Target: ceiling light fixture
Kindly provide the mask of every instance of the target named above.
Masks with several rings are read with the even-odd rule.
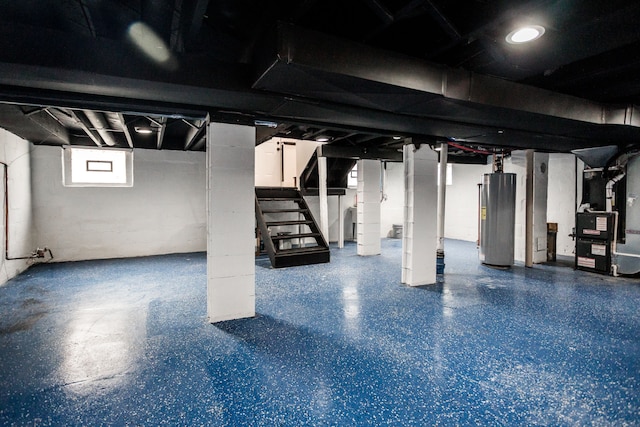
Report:
[[[400,140],[403,138],[400,136],[393,136],[393,140]]]
[[[270,121],[262,120],[255,120],[254,123],[257,126],[264,126],[270,128],[274,128],[274,129],[278,127],[278,123]]]
[[[537,25],[531,25],[518,28],[513,31],[506,36],[506,41],[511,44],[520,44],[530,42],[539,38],[545,33],[545,28],[541,26]]]
[[[322,135],[315,138],[315,141],[320,142],[329,142],[331,138],[327,136]]]
[[[149,127],[139,127],[137,125],[134,129],[136,133],[143,134],[149,134],[153,133],[153,129]]]

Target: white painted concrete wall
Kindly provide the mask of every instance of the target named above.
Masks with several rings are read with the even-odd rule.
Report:
[[[571,154],[549,154],[549,180],[547,212],[547,221],[558,223],[558,229],[556,247],[557,255],[572,256],[575,254],[575,241],[568,235],[572,233],[575,223],[576,197],[575,185],[576,173],[575,156]],[[578,172],[579,184],[581,184],[581,176]],[[582,162],[578,162],[580,171],[582,166]]]
[[[296,164],[291,166],[296,168],[296,177],[299,178],[319,144],[315,141],[299,140],[283,138],[273,138],[259,145],[255,149],[255,186],[273,186],[277,187],[281,186],[282,162],[281,154],[278,150],[281,144],[285,142],[294,143],[296,152],[295,159]],[[297,182],[298,187],[300,182]]]
[[[109,188],[103,187],[81,188],[64,187],[62,183],[61,152],[60,147],[34,146],[32,154],[33,199],[34,218],[38,244],[50,247],[58,261],[67,261],[206,251],[205,170],[205,157],[203,153],[148,150],[134,150],[134,186],[130,188]]]
[[[276,138],[271,139],[255,147],[255,186],[270,187],[277,187],[281,186],[281,154],[279,150],[279,145],[280,139]]]
[[[452,185],[447,186],[445,218],[445,237],[453,239],[476,242],[478,238],[478,186],[482,181],[484,173],[491,173],[491,165],[474,165],[452,164]]]
[[[342,214],[345,222],[344,223],[345,228],[344,235],[346,241],[354,240],[352,222],[351,212],[349,208],[355,208],[356,189],[347,189],[345,196],[343,196]],[[328,212],[329,234],[329,242],[337,242],[339,237],[339,223],[338,200],[338,196],[328,196]],[[319,224],[320,213],[318,196],[306,196],[305,199],[315,219]],[[356,221],[356,215],[354,210],[353,215],[353,221]]]
[[[526,218],[526,151],[514,151],[509,159],[506,159],[504,163],[504,173],[516,173],[516,206],[515,227],[514,250],[514,260],[524,262],[525,258]]]
[[[381,237],[385,238],[393,236],[393,225],[398,225],[402,226],[403,222],[404,190],[404,168],[402,162],[388,162],[386,165],[386,176],[384,190],[385,199],[381,202],[380,233]]]
[[[8,202],[9,234],[8,238],[9,244],[9,258],[29,256],[36,247],[33,230],[31,183],[31,174],[30,143],[0,128],[0,161],[8,165],[8,190],[9,198]],[[0,187],[3,210],[1,228],[2,253],[0,257],[0,284],[4,284],[10,279],[28,268],[27,260],[6,260],[4,203],[5,199],[3,178],[5,165],[0,165]]]
[[[447,189],[445,228],[445,236],[449,238],[475,242],[477,238],[477,219],[478,189],[477,184],[481,183],[483,174],[491,172],[491,165],[471,165],[453,164],[453,182]],[[574,156],[570,154],[551,154],[548,163],[547,222],[558,222],[559,230],[557,236],[557,255],[573,256],[575,244],[569,235],[575,223],[575,173]],[[516,245],[519,249],[516,255],[517,260],[524,261],[524,242],[526,173],[524,151],[515,152],[514,160],[508,159],[505,163],[505,171],[517,173],[517,194],[518,200],[516,221],[517,225]],[[402,222],[402,212],[398,212],[395,200],[402,197],[403,187],[402,177],[395,173],[396,165],[387,170],[387,200],[381,205],[381,236],[386,236],[392,224]],[[578,192],[581,193],[581,183],[579,179]],[[582,169],[582,162],[579,162],[578,170]]]

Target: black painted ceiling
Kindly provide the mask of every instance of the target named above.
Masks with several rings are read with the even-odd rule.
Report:
[[[168,149],[203,149],[202,139],[192,140],[207,111],[213,120],[251,123],[255,120],[273,121],[278,127],[258,127],[260,142],[272,134],[311,139],[322,133],[330,134],[335,144],[395,146],[393,135],[410,136],[427,141],[450,140],[462,144],[488,147],[501,146],[566,151],[576,147],[613,144],[632,145],[640,136],[633,114],[640,98],[640,2],[614,0],[116,0],[0,0],[0,99],[6,102],[0,109],[0,125],[39,143],[95,144],[89,133],[100,128],[83,114],[87,111],[98,111],[116,136],[116,145]],[[442,102],[442,95],[427,94],[439,103],[427,103],[425,93],[417,94],[400,85],[350,76],[339,70],[351,68],[350,60],[336,54],[344,63],[332,70],[307,70],[277,74],[278,85],[263,88],[255,82],[276,58],[279,22],[329,40],[324,51],[304,52],[332,62],[331,39],[340,40],[357,52],[360,45],[383,65],[395,57],[479,76],[519,83],[619,110],[624,117],[612,125],[542,115],[504,102],[490,106],[469,102]],[[142,22],[166,47],[155,47],[171,59],[160,64],[144,55],[132,40],[132,31]],[[507,33],[523,22],[544,25],[545,35],[528,45],[510,45],[504,40]],[[154,127],[152,140],[133,131],[138,123]],[[340,83],[340,91],[317,93],[310,89]],[[384,103],[385,98],[403,106],[395,109]],[[522,92],[543,99],[546,92]],[[411,96],[416,96],[415,106],[406,105]],[[159,142],[158,131],[164,129],[163,140]],[[39,132],[30,125],[36,121]]]

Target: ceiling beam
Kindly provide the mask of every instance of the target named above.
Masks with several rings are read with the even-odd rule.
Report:
[[[127,124],[125,120],[124,115],[121,113],[116,113],[121,125],[123,133],[124,133],[125,137],[130,148],[134,148],[133,140]]]
[[[315,138],[324,134],[327,134],[326,137],[331,137],[331,133],[328,129],[324,128],[320,128],[313,131],[304,133],[302,137],[302,139],[307,140],[314,140]]]
[[[349,159],[368,159],[389,161],[396,162],[403,162],[403,152],[395,149],[389,149],[373,147],[361,147],[326,145],[320,145],[317,150],[320,157],[342,158]]]
[[[97,34],[89,8],[85,0],[77,0],[79,3],[86,23],[91,35],[95,38]]]
[[[143,0],[141,6],[141,13],[142,21],[151,27],[162,40],[168,45],[170,45],[172,36],[172,24],[174,21],[174,12],[176,8],[176,0]]]
[[[290,22],[296,22],[305,16],[316,3],[318,3],[318,0],[304,0],[294,11],[290,16]]]
[[[167,124],[167,120],[165,117],[161,117],[159,122],[160,126],[157,131],[157,148],[158,150],[162,149],[163,142]]]
[[[181,68],[194,72],[171,73],[146,61],[124,44],[109,40],[78,36],[62,38],[60,32],[14,23],[0,26],[0,99],[6,102],[65,106],[69,108],[93,108],[105,111],[165,112],[183,109],[193,111],[198,108],[224,118],[216,121],[252,123],[255,116],[280,122],[294,122],[375,132],[447,137],[463,137],[467,135],[490,135],[473,141],[482,144],[567,151],[581,147],[633,142],[640,140],[640,109],[634,107],[629,125],[625,120],[627,109],[609,105],[595,105],[597,121],[576,111],[576,104],[591,104],[587,101],[490,77],[430,64],[426,62],[352,43],[351,48],[346,48],[346,41],[322,35],[320,41],[298,29],[293,32],[300,48],[287,50],[295,55],[274,56],[262,76],[268,80],[275,71],[272,82],[261,79],[255,82],[252,89],[245,80],[247,68],[230,64],[208,65],[197,56],[183,55],[180,59]],[[287,70],[303,69],[306,77],[345,78],[362,83],[363,89],[351,89],[357,97],[332,99],[329,93],[306,93],[308,81],[298,81],[295,93],[289,85],[279,87],[277,82],[291,82]],[[397,99],[398,109],[376,108],[358,103],[369,87],[391,89],[424,96],[419,111],[410,97]],[[83,52],[82,59],[56,55],[61,43],[72,51]],[[351,69],[340,67],[354,57],[353,51],[358,57],[373,60]],[[329,55],[348,58],[346,62],[324,60]],[[280,34],[284,44],[290,43],[289,34]],[[319,64],[304,56],[315,56]]]
[[[204,145],[206,141],[206,135],[202,135],[197,142],[194,143],[191,148],[192,151],[200,151]]]
[[[416,12],[424,4],[426,0],[413,0],[407,4],[399,10],[393,15],[390,14],[391,18],[390,20],[384,20],[383,18],[383,23],[371,31],[364,37],[364,41],[367,41],[375,37],[392,25],[403,20],[408,19],[421,14],[425,12],[423,10]]]
[[[435,4],[430,0],[424,0],[423,5],[428,13],[435,21],[438,25],[451,39],[455,40],[459,40],[462,36],[453,24]]]
[[[183,1],[180,18],[180,32],[182,35],[183,43],[183,47],[187,46],[196,39],[201,30],[203,21],[208,9],[209,0],[188,0]]]

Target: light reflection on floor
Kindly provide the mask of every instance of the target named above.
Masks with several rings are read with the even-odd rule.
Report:
[[[66,389],[74,393],[89,394],[94,393],[97,386],[103,388],[108,381],[110,389],[123,385],[127,378],[137,367],[145,338],[144,329],[139,326],[146,323],[146,311],[138,307],[124,307],[112,301],[101,303],[90,301],[75,308],[70,317],[65,335],[66,342],[61,347],[64,351],[63,361],[61,365],[60,375],[67,386]]]

